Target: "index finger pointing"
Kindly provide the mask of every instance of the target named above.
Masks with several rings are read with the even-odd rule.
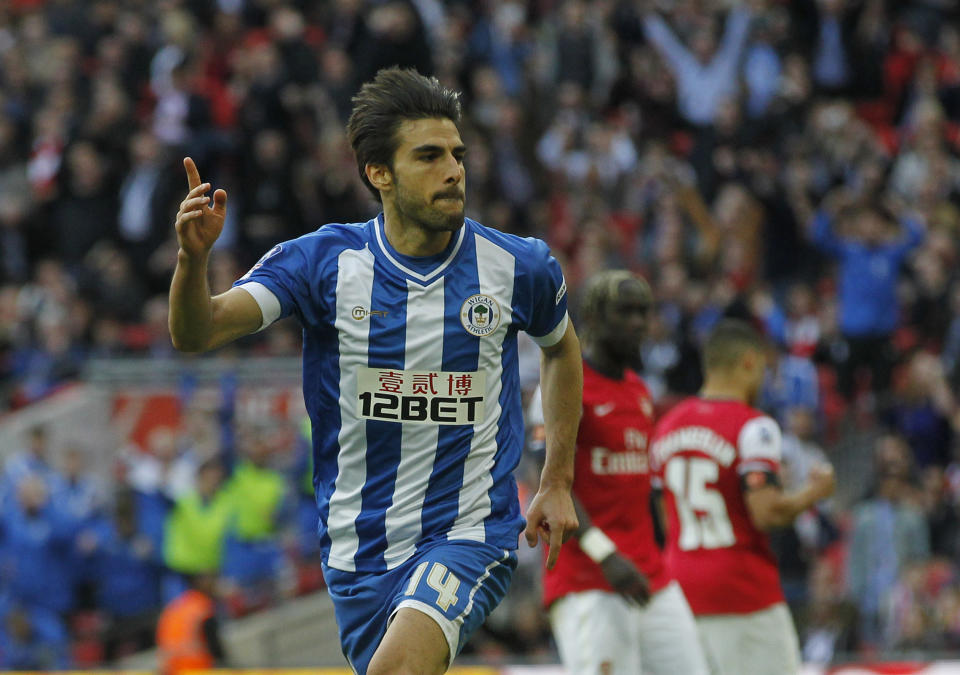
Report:
[[[546,564],[548,569],[552,569],[557,561],[563,541],[563,527],[551,527],[549,531],[549,552],[547,562]]]
[[[187,175],[189,188],[192,189],[200,185],[201,181],[196,165],[191,157],[185,157],[183,162]]]

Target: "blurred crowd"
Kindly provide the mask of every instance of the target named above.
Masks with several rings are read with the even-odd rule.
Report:
[[[724,313],[749,318],[765,329],[775,347],[763,405],[785,425],[788,480],[821,456],[836,461],[837,447],[866,456],[874,472],[854,476],[847,494],[777,537],[784,577],[807,659],[824,662],[848,650],[950,649],[960,645],[960,408],[960,277],[960,10],[947,0],[7,0],[0,2],[0,413],[29,405],[75,380],[92,357],[170,356],[165,297],[176,253],[171,221],[187,187],[180,159],[194,156],[205,179],[229,193],[228,221],[213,257],[211,288],[221,292],[273,244],[330,223],[364,220],[378,211],[362,187],[344,129],[352,94],[383,65],[411,66],[463,91],[469,216],[501,230],[546,238],[564,266],[573,299],[584,278],[601,269],[624,266],[648,277],[658,300],[639,366],[663,408],[700,385],[697,344]],[[549,637],[535,598],[511,597],[475,642],[485,654],[549,654]],[[189,495],[208,500],[224,485],[242,484],[244,463],[272,453],[295,456],[294,443],[257,432],[227,443],[241,459],[184,466]],[[245,354],[296,355],[299,333],[289,322],[229,348]],[[59,490],[12,478],[21,470],[9,460],[7,500],[25,511],[54,502]],[[127,496],[106,500],[120,539],[134,512],[151,512],[144,485],[128,481]],[[160,438],[133,454],[143,463],[176,461],[179,445]],[[24,633],[24,604],[13,599],[0,641]],[[18,536],[12,523],[0,533],[7,552]],[[293,523],[297,508],[275,506]]]
[[[179,392],[180,427],[156,425],[139,446],[132,438],[115,452],[109,468],[109,481],[90,464],[82,445],[53,443],[45,426],[32,427],[25,445],[7,457],[0,478],[0,666],[8,670],[49,670],[106,664],[153,646],[162,608],[205,578],[216,582],[211,588],[225,618],[237,618],[322,587],[309,425],[269,418],[237,419],[237,388],[233,376],[225,375],[218,390],[195,390],[187,379]]]

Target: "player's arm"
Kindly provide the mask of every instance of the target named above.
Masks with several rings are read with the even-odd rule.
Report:
[[[582,411],[583,368],[579,341],[572,323],[568,322],[564,336],[553,346],[542,348],[541,363],[541,393],[544,418],[546,451],[541,483],[562,484],[568,491],[573,482],[576,437]]]
[[[650,501],[650,510],[653,521],[654,529],[657,534],[659,547],[663,549],[663,540],[667,531],[667,520],[664,501],[663,490],[661,485],[655,484],[651,490]]]
[[[193,159],[185,158],[184,165],[187,172],[189,191],[178,212],[175,226],[179,247],[178,258],[170,288],[168,321],[173,345],[177,350],[193,352],[210,350],[257,330],[262,325],[262,315],[258,302],[246,291],[236,287],[211,299],[208,281],[208,262],[210,250],[222,231],[225,216],[227,195],[223,189],[214,191],[212,207],[207,205],[210,199],[203,194],[212,186],[202,182]]]
[[[738,438],[739,470],[745,503],[752,522],[759,530],[765,531],[787,526],[801,513],[820,500],[832,494],[834,485],[833,469],[828,465],[818,466],[811,470],[807,483],[801,489],[788,493],[781,488],[778,473],[781,457],[781,433],[778,425],[771,417],[754,418],[745,424]]]
[[[817,502],[830,496],[834,491],[835,481],[833,468],[826,463],[812,467],[805,486],[787,494],[769,472],[747,473],[744,477],[745,500],[751,520],[758,529],[765,531],[790,525],[798,515],[810,508]]]
[[[572,323],[568,323],[563,337],[554,345],[542,348],[541,371],[541,386],[546,442],[544,466],[541,473],[539,490],[530,505],[525,535],[529,545],[535,547],[541,535],[549,544],[548,567],[553,568],[563,541],[577,529],[577,519],[570,492],[574,474],[575,441],[581,413],[583,376],[580,346]]]

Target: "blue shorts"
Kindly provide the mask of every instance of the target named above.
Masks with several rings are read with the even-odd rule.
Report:
[[[334,607],[343,651],[356,673],[364,675],[370,662],[386,631],[392,616],[402,607],[413,607],[433,618],[441,628],[448,642],[451,662],[472,634],[504,597],[517,564],[516,554],[482,542],[466,541],[447,541],[417,553],[397,568],[385,572],[351,573],[323,566],[324,575]]]

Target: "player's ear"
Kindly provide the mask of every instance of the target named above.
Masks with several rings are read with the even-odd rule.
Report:
[[[392,173],[386,165],[380,164],[368,163],[365,167],[365,173],[367,178],[374,187],[379,190],[389,189],[392,185],[393,180]]]
[[[758,369],[762,368],[761,359],[761,355],[754,350],[746,350],[741,357],[740,362],[741,367],[748,372],[753,373]]]

